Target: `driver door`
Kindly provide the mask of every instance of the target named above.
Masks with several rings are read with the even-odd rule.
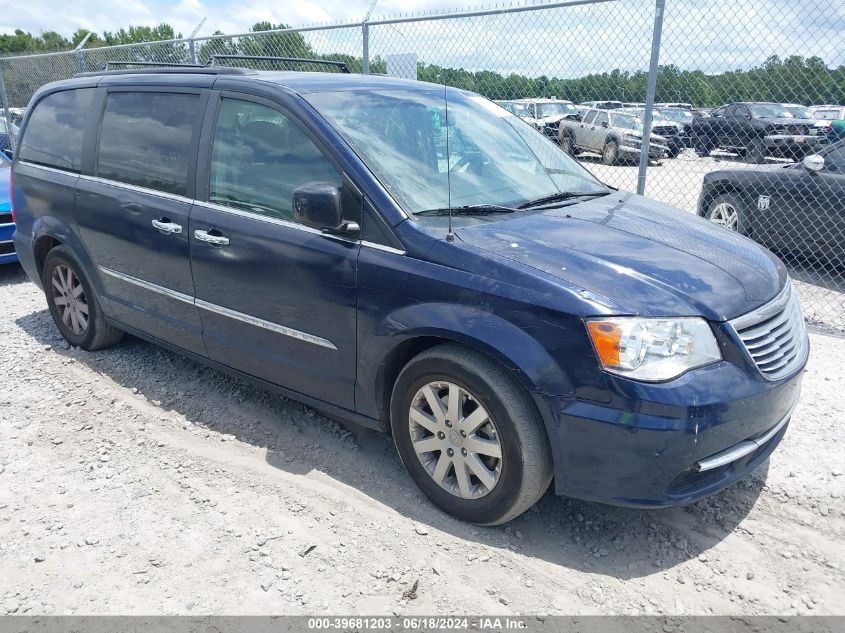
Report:
[[[197,179],[203,186],[190,218],[190,248],[196,303],[202,321],[203,337],[210,359],[288,389],[353,410],[356,374],[356,342],[357,258],[361,242],[322,234],[320,230],[299,223],[293,213],[292,192],[302,185],[317,182],[344,186],[342,174],[304,127],[276,103],[235,93],[216,94],[216,115],[208,118],[204,135],[211,158],[200,170]],[[343,207],[345,217],[360,223],[360,198]]]

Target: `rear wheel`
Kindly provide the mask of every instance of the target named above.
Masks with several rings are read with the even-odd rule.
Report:
[[[72,251],[64,246],[57,246],[48,253],[44,266],[42,280],[49,309],[55,323],[63,337],[72,345],[91,351],[115,344],[124,334],[107,323],[93,289]]]
[[[567,134],[561,138],[560,142],[560,146],[562,150],[571,156],[574,155],[574,142],[572,136]]]
[[[482,525],[495,525],[507,522],[529,509],[547,489],[552,476],[551,454],[542,420],[525,392],[497,365],[482,355],[459,346],[448,344],[433,348],[412,359],[399,375],[393,390],[391,402],[391,428],[400,457],[413,480],[435,505],[459,519]]]
[[[618,144],[613,140],[608,140],[604,146],[602,154],[602,162],[606,165],[614,165],[618,161],[619,153]]]

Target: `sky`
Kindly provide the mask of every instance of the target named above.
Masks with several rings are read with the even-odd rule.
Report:
[[[562,77],[611,70],[645,70],[648,66],[653,20],[652,0],[618,0],[599,4],[505,15],[371,27],[371,56],[415,52],[419,61],[482,70]],[[667,0],[661,63],[713,73],[758,65],[771,55],[818,55],[830,65],[845,64],[845,3],[826,0]],[[198,35],[244,32],[258,20],[299,25],[361,21],[372,0],[24,0],[0,0],[0,32],[56,30],[68,37],[78,27],[101,32],[131,25],[154,25],[166,21],[185,36],[189,35],[203,18],[207,18]],[[461,5],[455,0],[378,0],[373,17],[474,8],[477,4]],[[310,44],[320,53],[339,52],[361,55],[360,28],[305,34]],[[523,0],[522,4],[543,4],[534,0]],[[496,6],[510,6],[517,3],[505,2]]]

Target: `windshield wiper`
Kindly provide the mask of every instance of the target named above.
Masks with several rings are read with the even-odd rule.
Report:
[[[451,208],[452,215],[481,215],[497,213],[513,213],[518,209],[499,205],[481,204],[475,205],[467,205]],[[415,215],[426,216],[448,216],[451,210],[447,207],[443,208],[429,209],[421,211],[415,213]]]
[[[556,202],[564,201],[575,198],[586,197],[597,197],[609,195],[612,191],[599,191],[595,192],[561,192],[529,201],[518,206],[517,209],[523,209],[535,207]]]

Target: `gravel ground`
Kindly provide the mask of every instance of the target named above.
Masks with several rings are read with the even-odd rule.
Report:
[[[93,355],[67,346],[53,326],[43,296],[15,266],[0,269],[0,296],[6,312],[0,326],[0,371],[5,377],[0,409],[0,614],[299,614],[303,613],[356,614],[599,614],[843,614],[845,503],[842,414],[845,410],[845,340],[815,335],[802,400],[783,443],[765,467],[746,481],[692,506],[658,511],[619,509],[546,495],[535,509],[505,527],[482,529],[457,522],[429,505],[406,476],[388,437],[369,431],[341,426],[308,409],[133,338]]]

